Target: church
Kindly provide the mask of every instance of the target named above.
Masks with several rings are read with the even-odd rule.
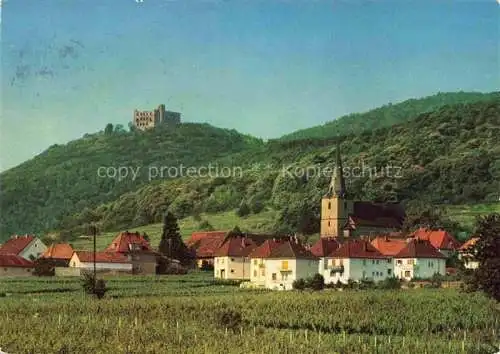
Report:
[[[327,238],[347,239],[351,237],[377,235],[386,234],[400,231],[402,227],[405,217],[405,212],[403,206],[398,203],[377,203],[366,201],[354,201],[349,199],[343,174],[343,169],[339,144],[336,153],[336,166],[329,185],[328,191],[323,197],[321,203],[321,216],[320,237]]]

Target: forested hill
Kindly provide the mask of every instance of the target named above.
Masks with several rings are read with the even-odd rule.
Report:
[[[347,135],[353,133],[359,133],[363,131],[369,131],[402,123],[414,118],[422,113],[434,111],[445,105],[464,103],[471,103],[481,101],[487,101],[493,99],[500,99],[500,92],[487,93],[465,92],[457,92],[455,93],[442,93],[418,99],[411,99],[395,104],[388,104],[364,113],[356,113],[347,115],[321,125],[293,132],[280,138],[282,140],[289,140],[313,138],[324,138]]]
[[[160,168],[166,166],[198,166],[207,164],[229,154],[249,149],[262,144],[261,140],[240,134],[234,130],[219,129],[207,124],[186,123],[174,127],[168,126],[145,132],[133,132],[117,131],[106,134],[102,132],[88,135],[65,145],[55,145],[36,157],[0,174],[1,185],[0,196],[0,218],[1,228],[0,237],[5,237],[12,233],[29,233],[52,229],[58,226],[64,216],[76,213],[87,207],[92,208],[102,203],[113,200],[126,192],[132,191],[149,181],[149,166]],[[101,176],[105,175],[107,167],[111,176],[114,168],[127,168],[129,172],[128,176],[120,181],[116,178],[103,178],[97,175],[100,167]],[[139,168],[138,178],[133,179],[131,168],[135,171]]]
[[[473,104],[446,106],[436,111],[424,114],[397,126],[346,136],[340,138],[348,192],[354,199],[369,200],[397,200],[405,202],[418,200],[431,209],[434,204],[463,204],[498,200],[500,187],[500,100],[492,100]],[[307,139],[290,141],[275,141],[233,154],[219,162],[245,167],[243,175],[227,178],[184,178],[150,184],[130,193],[123,194],[116,200],[93,209],[86,209],[64,220],[60,227],[74,235],[84,232],[90,223],[97,223],[101,230],[131,229],[137,226],[161,222],[164,213],[168,208],[179,217],[201,213],[217,213],[236,209],[240,215],[258,214],[267,209],[277,211],[275,220],[266,220],[266,224],[274,224],[275,230],[288,231],[299,230],[306,233],[316,233],[319,226],[319,202],[327,187],[329,179],[328,169],[334,167],[336,143],[335,139]],[[361,168],[355,173],[354,168]]]

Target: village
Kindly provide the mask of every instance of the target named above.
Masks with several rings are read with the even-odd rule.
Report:
[[[467,270],[479,267],[471,250],[478,238],[473,237],[463,244],[447,231],[421,227],[408,233],[401,232],[401,227],[406,215],[398,203],[383,204],[366,201],[348,200],[345,180],[342,171],[342,160],[338,148],[336,167],[327,191],[321,201],[321,231],[319,240],[311,244],[300,240],[296,235],[257,234],[229,231],[195,231],[185,243],[196,259],[192,267],[212,271],[215,279],[242,281],[240,287],[279,290],[290,290],[294,288],[294,282],[311,278],[320,274],[325,285],[343,284],[365,281],[379,282],[393,278],[403,281],[424,280],[439,276],[454,275],[457,270],[452,267],[446,267],[447,260],[457,256]],[[87,250],[75,250],[67,243],[44,244],[41,239],[33,235],[14,235],[0,247],[0,276],[31,276],[40,275],[40,264],[46,266],[45,273],[58,277],[79,276],[94,269],[101,274],[115,274],[153,275],[158,273],[159,264],[168,257],[153,248],[146,236],[136,232],[123,231],[119,233],[105,249],[95,253]]]

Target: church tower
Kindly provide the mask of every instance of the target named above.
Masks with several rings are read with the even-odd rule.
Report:
[[[353,212],[353,202],[346,199],[346,188],[343,173],[343,169],[340,150],[340,144],[337,142],[336,155],[336,163],[335,170],[332,175],[328,191],[321,200],[321,216],[320,237],[325,237],[344,238],[343,226],[347,223],[349,214]]]

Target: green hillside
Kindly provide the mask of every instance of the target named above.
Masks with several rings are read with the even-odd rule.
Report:
[[[326,138],[351,134],[386,127],[405,122],[423,113],[434,111],[445,105],[464,103],[470,103],[480,101],[490,100],[494,98],[500,99],[500,92],[491,93],[461,92],[456,93],[441,93],[423,98],[417,99],[411,99],[395,104],[388,104],[364,113],[356,113],[343,116],[319,126],[316,126],[294,132],[283,136],[280,140],[289,140],[313,138]]]
[[[89,135],[64,145],[54,145],[38,156],[18,166],[0,174],[1,185],[0,198],[0,239],[12,233],[32,233],[56,228],[64,217],[95,207],[103,203],[114,200],[123,194],[132,191],[149,182],[149,166],[153,166],[159,170],[164,166],[204,166],[223,156],[262,145],[262,141],[239,133],[235,131],[216,128],[206,124],[185,123],[178,126],[168,126],[145,132],[133,132],[117,131],[106,134],[102,132]],[[129,169],[129,175],[121,180],[115,178],[99,177],[98,172],[104,177],[107,167],[116,169],[121,168]],[[136,173],[136,179],[132,176],[131,167]],[[155,179],[162,179],[159,174]]]
[[[399,200],[404,202],[422,200],[429,205],[438,204],[472,204],[498,200],[500,175],[500,101],[493,100],[473,104],[446,106],[436,111],[423,114],[401,125],[344,137],[340,139],[348,190],[353,198],[364,200]],[[164,213],[168,208],[181,218],[202,213],[215,214],[237,210],[241,214],[259,214],[263,210],[276,210],[274,220],[264,223],[275,230],[286,231],[300,230],[311,234],[318,232],[319,202],[327,187],[329,176],[328,169],[334,167],[336,141],[327,139],[310,139],[282,142],[276,141],[263,145],[254,145],[251,150],[242,151],[216,161],[229,165],[242,166],[244,172],[241,176],[209,178],[181,178],[169,181],[158,181],[122,195],[116,200],[65,218],[60,226],[70,237],[84,233],[90,223],[96,223],[101,230],[119,230],[161,222]],[[355,167],[366,171],[353,174]]]

